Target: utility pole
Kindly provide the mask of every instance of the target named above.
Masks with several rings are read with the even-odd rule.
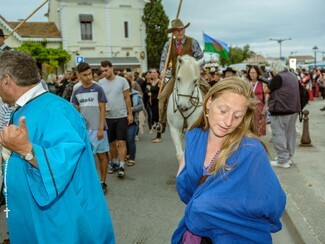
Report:
[[[270,38],[269,40],[278,42],[280,47],[280,57],[279,57],[281,61],[282,59],[282,42],[288,40],[293,40],[291,38],[283,39],[279,38],[281,39],[276,39]]]

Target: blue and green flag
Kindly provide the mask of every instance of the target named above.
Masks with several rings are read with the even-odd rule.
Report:
[[[208,52],[217,53],[221,56],[226,57],[224,58],[229,59],[228,53],[229,51],[228,45],[224,42],[213,38],[203,33],[204,41],[204,52]]]

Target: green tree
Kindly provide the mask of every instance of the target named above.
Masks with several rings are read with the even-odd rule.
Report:
[[[65,50],[60,47],[61,48],[46,48],[44,43],[25,42],[27,43],[24,43],[19,47],[16,49],[25,52],[31,55],[37,62],[37,63],[41,64],[45,63],[49,65],[49,73],[51,73],[62,64],[64,64],[68,62],[71,58],[70,54]]]
[[[250,50],[250,46],[249,45],[245,45],[243,48],[237,47],[231,47],[230,46],[229,51],[228,55],[229,57],[228,61],[225,57],[221,56],[219,58],[220,65],[224,66],[228,66],[231,64],[233,64],[240,63],[249,58],[254,54],[254,52]]]
[[[168,28],[169,20],[166,14],[162,5],[161,0],[151,0],[151,2],[146,4],[144,10],[144,14],[142,19],[146,26],[146,41],[148,61],[148,67],[153,68],[159,68],[160,59],[163,48],[168,39],[168,36],[166,32]]]

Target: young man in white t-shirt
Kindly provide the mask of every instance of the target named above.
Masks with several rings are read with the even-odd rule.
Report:
[[[101,62],[101,68],[102,74],[104,78],[98,81],[98,83],[103,89],[105,93],[107,100],[107,105],[106,120],[108,127],[108,137],[110,144],[110,152],[112,160],[112,164],[110,166],[109,173],[113,173],[118,170],[118,177],[124,177],[125,173],[125,160],[127,151],[126,146],[128,124],[131,124],[133,122],[133,118],[131,102],[129,93],[130,91],[130,87],[127,80],[125,78],[115,75],[113,71],[113,67],[111,62],[107,60]]]

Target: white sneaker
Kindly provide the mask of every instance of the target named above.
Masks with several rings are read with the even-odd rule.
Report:
[[[277,161],[270,161],[272,167],[277,167],[286,168],[290,168],[290,164],[289,162],[290,160],[284,163],[280,163]]]
[[[293,161],[291,159],[287,161],[291,166],[293,163]],[[278,159],[278,157],[275,157],[274,160],[277,161]]]

